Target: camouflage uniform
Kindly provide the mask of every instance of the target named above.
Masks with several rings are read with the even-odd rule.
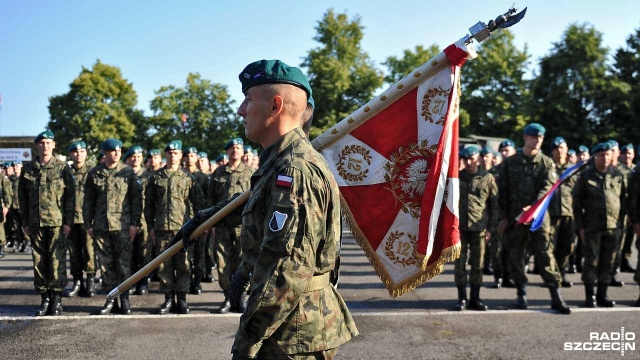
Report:
[[[165,167],[152,174],[145,190],[145,219],[150,230],[154,230],[156,238],[156,244],[163,252],[167,248],[172,239],[183,224],[193,215],[191,211],[199,211],[203,200],[203,196],[200,187],[196,185],[195,178],[183,169],[171,172]],[[179,252],[170,259],[160,265],[158,274],[160,279],[160,289],[166,293],[173,291],[187,293],[191,284],[191,274],[189,257],[183,252]]]
[[[4,247],[7,243],[5,231],[5,227],[6,219],[4,214],[3,209],[9,209],[11,205],[12,201],[13,194],[10,181],[7,177],[0,173],[0,248],[4,256]]]
[[[484,169],[479,168],[477,173],[471,174],[465,170],[461,171],[459,175],[460,189],[460,218],[459,224],[462,248],[460,257],[455,261],[454,280],[457,285],[465,286],[467,282],[466,264],[468,259],[471,266],[468,282],[473,286],[482,286],[482,268],[485,246],[485,230],[489,230],[492,234],[496,233],[499,212],[497,194],[497,185],[493,176]]]
[[[83,208],[84,223],[87,230],[93,228],[100,264],[103,284],[103,288],[110,291],[130,276],[132,245],[129,232],[131,226],[141,227],[142,196],[133,170],[119,161],[113,169],[107,169],[103,163],[90,170],[86,181]]]
[[[573,213],[573,188],[577,180],[577,176],[573,176],[566,180],[555,192],[549,204],[548,211],[551,221],[551,239],[554,239],[554,256],[560,272],[563,283],[567,285],[564,274],[566,268],[569,264],[569,257],[573,250],[576,238],[575,233],[575,223]],[[555,171],[558,178],[567,169],[574,164],[567,162],[563,164],[556,163]]]
[[[25,235],[22,229],[22,222],[19,209],[18,190],[19,180],[20,176],[16,175],[13,175],[8,178],[11,184],[11,188],[13,193],[11,205],[7,217],[8,239],[12,240],[15,251],[17,251],[22,245],[25,240]]]
[[[336,348],[358,334],[352,318],[341,296],[329,282],[329,276],[335,265],[340,237],[340,203],[338,187],[323,158],[313,148],[299,127],[286,134],[261,154],[260,167],[251,178],[251,196],[244,208],[241,236],[243,259],[238,271],[247,278],[251,275],[249,302],[240,322],[233,347],[234,356],[263,358],[330,350]],[[275,179],[280,175],[291,179],[291,185],[278,186]]]
[[[206,238],[209,234],[205,232],[203,235],[201,235],[190,250],[190,257],[192,260],[193,285],[198,284],[198,287],[206,271],[206,263],[205,259],[206,253]],[[199,170],[197,170],[190,174],[194,177],[196,185],[200,188],[202,195],[207,194],[209,181],[208,176]],[[204,199],[201,203],[203,207],[206,202]],[[191,214],[195,214],[194,210]]]
[[[223,221],[215,225],[215,244],[214,246],[216,261],[218,265],[218,281],[220,287],[226,294],[230,287],[230,281],[231,277],[237,270],[242,257],[241,242],[240,243],[241,226],[229,226]],[[229,198],[236,193],[242,193],[249,190],[253,169],[241,161],[237,168],[233,170],[230,169],[229,164],[219,167],[213,174],[207,199],[210,206],[214,205]]]
[[[521,213],[523,208],[532,204],[550,190],[557,178],[555,173],[553,160],[539,152],[533,157],[525,157],[520,148],[516,154],[504,160],[499,177],[499,192],[500,218],[508,220],[505,238],[509,245],[511,261],[511,274],[512,278],[519,289],[525,285],[527,280],[524,269],[527,245],[531,244],[536,260],[541,266],[541,275],[546,285],[553,289],[558,288],[561,280],[559,271],[553,255],[553,245],[550,240],[549,232],[550,228],[549,217],[545,214],[542,227],[534,232],[530,232],[530,225],[517,224],[516,217]]]
[[[78,169],[72,166],[72,170],[76,184],[76,199],[73,220],[71,231],[68,236],[68,245],[70,262],[71,274],[74,278],[82,278],[83,271],[87,273],[87,278],[94,276],[96,272],[94,239],[89,236],[84,225],[83,212],[83,207],[85,187],[89,171],[89,166],[85,163],[83,167]]]
[[[489,241],[491,262],[493,268],[495,281],[495,287],[499,287],[503,284],[512,284],[510,278],[510,261],[508,245],[503,235],[496,231],[492,233]],[[500,169],[502,168],[502,162],[489,170],[489,172],[494,178],[497,185],[499,182]],[[496,222],[498,216],[496,214]]]
[[[135,237],[132,244],[132,249],[131,272],[134,273],[141,269],[153,259],[153,242],[149,237],[147,223],[141,219],[141,224]],[[148,171],[143,167],[136,173],[137,185],[140,189],[142,199],[141,203],[144,209],[145,201],[145,190],[152,173]],[[142,283],[147,284],[144,280]]]
[[[619,241],[619,236],[626,210],[626,182],[624,176],[612,166],[606,173],[600,173],[594,166],[590,166],[581,173],[575,186],[574,211],[577,229],[585,229],[585,238],[583,239],[584,263],[582,277],[585,286],[589,285],[593,286],[597,281],[599,285],[608,285],[611,280],[610,276],[614,261],[615,251]]]
[[[19,206],[23,225],[29,226],[29,234],[32,241],[32,254],[34,265],[34,283],[36,291],[43,293],[50,291],[61,293],[67,282],[65,257],[67,248],[64,235],[61,230],[62,224],[72,226],[75,201],[75,182],[71,170],[67,164],[52,157],[48,164],[40,165],[38,156],[32,163],[24,167],[19,182]]]
[[[620,268],[623,258],[628,263],[630,256],[631,258],[632,252],[631,248],[634,240],[635,232],[634,234],[633,224],[628,217],[625,217],[623,227],[621,233],[621,239],[617,251],[613,270],[616,271]],[[629,184],[633,173],[636,166],[633,164],[629,167],[620,163],[617,167],[618,171],[623,174],[627,184]]]
[[[634,225],[636,224],[640,224],[640,173],[638,172],[638,168],[633,170],[633,171],[628,184],[628,195],[629,193],[628,201],[630,222]],[[638,260],[634,275],[634,282],[640,283],[640,261],[640,256],[638,256],[637,259]],[[636,248],[640,254],[640,242],[636,240]],[[640,297],[635,305],[640,307]]]

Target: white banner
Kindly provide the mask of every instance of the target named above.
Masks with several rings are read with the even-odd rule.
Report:
[[[18,160],[23,161],[32,161],[32,150],[29,148],[0,148],[0,161],[14,161]]]

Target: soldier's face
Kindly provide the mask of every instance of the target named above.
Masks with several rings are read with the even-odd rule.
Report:
[[[501,156],[495,156],[493,159],[493,166],[496,166],[502,163],[502,159],[503,160]]]
[[[540,135],[524,135],[525,147],[526,147],[530,149],[540,149],[542,145],[544,138],[544,136]]]
[[[268,94],[265,85],[259,85],[249,88],[245,93],[245,97],[236,113],[243,118],[245,129],[245,136],[250,140],[256,143],[261,143],[265,135],[265,131],[273,121],[271,113],[274,108],[272,101],[273,100]]]
[[[204,171],[209,171],[209,160],[206,158],[201,158],[199,159],[198,160],[198,167],[201,171],[206,172]]]
[[[16,175],[20,175],[21,174],[22,164],[15,164],[17,165],[13,165],[14,171]]]
[[[84,164],[85,161],[87,156],[87,152],[86,149],[77,149],[79,150],[74,150],[70,152],[70,156],[75,164]]]
[[[557,158],[567,158],[568,148],[566,143],[562,143],[556,147],[552,150],[552,154]]]
[[[597,168],[602,169],[609,167],[611,165],[613,156],[613,152],[610,150],[606,150],[608,151],[602,151],[594,155],[594,164]]]
[[[573,155],[569,155],[569,161],[572,163],[577,163],[577,161],[578,159],[576,154],[571,154]]]
[[[493,154],[489,153],[488,153],[482,156],[482,163],[484,167],[488,169],[489,168],[492,166],[493,160]]]
[[[187,157],[186,162],[188,166],[195,166],[197,162],[197,154],[192,152],[188,154],[187,153]]]
[[[151,158],[151,166],[155,168],[159,167],[161,165],[162,159],[161,155],[152,155]]]
[[[229,161],[234,162],[241,160],[244,154],[244,149],[243,145],[237,144],[232,146],[231,146],[225,150],[229,158]]]
[[[179,166],[183,154],[181,150],[170,150],[165,152],[165,156],[167,163],[167,165],[171,167],[172,166],[178,164]]]
[[[141,166],[143,159],[143,157],[141,153],[136,153],[127,158],[126,162],[128,166],[132,167],[133,168],[137,168]]]
[[[36,144],[40,157],[51,157],[55,148],[55,141],[51,139],[42,139]]]
[[[511,156],[516,152],[514,147],[508,146],[507,147],[503,147],[500,151],[504,158]]]
[[[465,168],[468,172],[473,173],[477,172],[479,165],[479,155],[475,154],[465,159],[464,162]]]
[[[620,158],[623,163],[629,163],[633,162],[634,156],[635,158],[634,150],[626,150],[626,151],[621,153]]]
[[[9,176],[14,175],[14,171],[12,166],[8,166],[4,169],[6,170],[6,175]]]
[[[581,161],[586,161],[590,159],[590,154],[588,152],[584,152],[579,154],[579,157]]]
[[[109,167],[121,160],[121,149],[117,149],[117,150],[104,151],[104,154],[105,164]]]

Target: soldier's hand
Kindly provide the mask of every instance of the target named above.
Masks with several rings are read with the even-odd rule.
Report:
[[[133,225],[131,225],[129,231],[129,236],[131,241],[133,241],[134,240],[136,236],[138,231],[138,227]]]
[[[191,236],[196,229],[203,223],[221,209],[215,206],[210,208],[199,211],[195,216],[184,224],[172,241],[170,245],[173,245],[182,239],[183,241],[183,246],[185,250],[189,248],[197,238],[197,237],[191,240]]]
[[[2,207],[3,217],[6,217],[8,213],[9,209],[8,207]]]
[[[231,286],[229,294],[229,298],[230,302],[232,308],[241,309],[244,311],[244,307],[247,305],[243,303],[243,297],[246,291],[249,284],[250,279],[246,277],[238,270],[232,275],[231,282]]]
[[[486,231],[485,234],[485,241],[488,242],[492,239],[491,238],[492,235],[490,231]]]
[[[67,237],[71,231],[71,226],[69,225],[63,225],[63,233],[65,237]]]
[[[30,236],[29,230],[28,226],[24,226],[23,228],[22,226],[22,231],[28,236]]]

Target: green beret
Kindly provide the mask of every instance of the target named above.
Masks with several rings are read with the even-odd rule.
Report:
[[[165,148],[164,151],[178,150],[182,150],[182,144],[181,140],[173,140],[168,143]]]
[[[228,155],[224,154],[222,154],[218,156],[215,160],[217,162],[219,162],[225,160],[225,159],[228,160]]]
[[[244,93],[250,88],[256,85],[271,83],[281,83],[293,85],[305,90],[308,99],[312,96],[312,92],[311,87],[307,78],[299,68],[290,66],[279,60],[260,60],[247,65],[239,75],[239,79],[242,85],[242,92]]]
[[[13,166],[20,165],[22,165],[22,161],[20,160],[14,160],[12,163]]]
[[[558,136],[554,138],[551,145],[551,149],[554,149],[560,146],[561,144],[566,143],[566,141],[563,137],[559,136]]]
[[[537,123],[531,123],[526,126],[525,127],[523,131],[525,135],[540,136],[544,136],[546,129],[541,125]]]
[[[125,160],[131,156],[135,154],[141,154],[145,151],[144,150],[141,146],[131,146],[125,154],[123,158],[123,160]]]
[[[248,145],[246,145],[245,147],[244,145],[244,150],[245,154],[253,153],[252,152],[252,147]]]
[[[600,143],[595,146],[591,151],[591,154],[594,155],[598,153],[603,151],[607,151],[612,149],[610,142],[603,142],[605,143]]]
[[[233,138],[227,142],[225,146],[225,150],[226,150],[230,147],[234,146],[235,145],[244,145],[244,143],[242,139],[240,138]]]
[[[198,152],[197,154],[199,159],[202,158],[208,158],[208,156],[207,152]]]
[[[480,149],[479,151],[478,147],[472,145],[472,146],[467,147],[460,153],[460,157],[464,159],[470,158],[471,156],[475,155],[480,154]]]
[[[578,148],[577,154],[578,153],[589,153],[589,151],[588,147],[584,145],[580,145]]]
[[[148,156],[150,156],[161,155],[161,151],[158,149],[152,149],[148,151]]]
[[[54,140],[54,135],[52,131],[48,130],[46,130],[37,135],[34,141],[34,143],[38,143],[40,141],[44,139],[49,139]]]
[[[307,104],[310,105],[311,105],[312,108],[315,109],[315,102],[312,96],[309,96]]]
[[[186,154],[192,153],[196,153],[197,155],[198,151],[197,148],[192,146],[191,147],[187,147],[185,151]]]
[[[77,141],[71,143],[68,149],[68,152],[74,151],[82,149],[86,149],[86,143],[83,141]]]
[[[569,149],[567,154],[570,156],[577,154],[575,153],[577,152],[573,149]]]
[[[254,156],[258,156],[258,152],[257,149],[253,149],[252,152]]]
[[[109,151],[120,150],[122,147],[122,141],[115,139],[111,138],[106,140],[101,144],[101,149],[104,151]]]
[[[104,157],[104,153],[100,152],[97,157],[97,159],[99,162],[101,158],[102,159]]]
[[[499,150],[501,150],[506,147],[514,147],[515,149],[515,144],[512,140],[508,139],[506,139],[502,141],[499,146]]]
[[[621,147],[620,151],[624,153],[635,150],[633,144],[629,143]]]
[[[480,151],[480,155],[483,156],[487,155],[488,154],[492,154],[492,152],[491,148],[484,146],[486,147],[483,147]]]
[[[619,143],[615,140],[611,139],[606,142],[606,143],[610,144],[611,149],[616,148],[616,147],[619,148]]]

